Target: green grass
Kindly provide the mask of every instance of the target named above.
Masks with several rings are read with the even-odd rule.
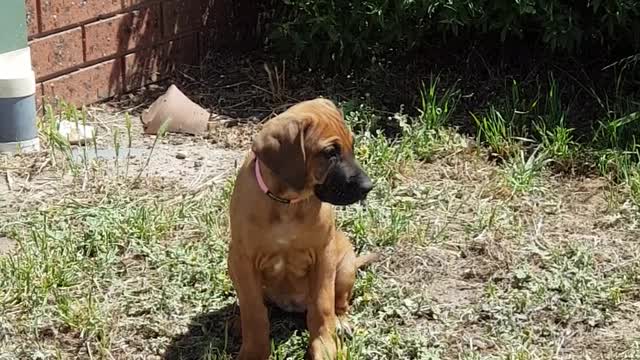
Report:
[[[544,124],[536,125],[536,130],[540,139],[540,144],[544,153],[558,165],[560,169],[565,170],[574,166],[578,155],[579,148],[573,137],[573,133],[574,129],[566,127],[563,119],[559,123],[553,127],[549,129]]]
[[[419,90],[420,100],[419,114],[417,118],[423,128],[427,130],[437,130],[449,125],[452,116],[455,111],[456,107],[460,100],[460,91],[453,87],[446,88],[442,94],[438,95],[440,79],[439,75],[435,77],[431,76],[428,89],[423,82]]]
[[[118,316],[126,316],[129,322],[148,317],[144,326],[150,326],[149,332],[162,330],[152,328],[170,320],[172,315],[185,307],[202,310],[231,300],[231,284],[225,274],[225,245],[222,240],[226,233],[226,224],[222,221],[225,209],[224,203],[220,196],[212,194],[196,201],[187,199],[173,206],[166,202],[170,199],[153,198],[132,194],[104,194],[98,201],[87,204],[67,203],[62,207],[34,213],[29,218],[0,230],[18,241],[20,252],[15,256],[0,259],[0,285],[5,290],[2,298],[3,322],[13,324],[12,336],[23,335],[35,345],[43,346],[52,341],[55,348],[66,337],[76,337],[86,343],[86,349],[102,355],[109,354]],[[61,332],[61,337],[50,339],[40,334],[53,328]]]
[[[640,102],[631,94],[622,90],[629,80],[625,77],[629,70],[620,71],[613,95],[600,95],[594,90],[582,84],[577,84],[589,93],[601,109],[593,114],[593,127],[590,132],[583,129],[579,132],[574,128],[569,126],[571,113],[567,98],[565,84],[560,83],[551,72],[544,86],[538,85],[538,92],[525,91],[519,82],[513,81],[509,90],[502,96],[503,100],[488,105],[485,111],[478,115],[471,113],[470,118],[476,129],[476,140],[487,148],[492,157],[499,159],[508,185],[515,192],[527,191],[533,188],[534,179],[543,169],[562,175],[600,175],[606,177],[614,184],[621,184],[630,190],[633,186],[632,175],[640,162],[639,147],[637,140],[640,135]],[[581,105],[574,99],[574,106]]]
[[[528,192],[539,188],[543,171],[549,160],[544,153],[540,153],[538,147],[527,157],[521,149],[518,155],[508,159],[503,166],[502,172],[507,186],[515,193]]]
[[[503,159],[508,158],[517,153],[521,146],[514,127],[497,109],[491,106],[486,114],[480,117],[476,117],[473,113],[471,115],[477,127],[477,137],[479,141],[486,144],[494,155]]]

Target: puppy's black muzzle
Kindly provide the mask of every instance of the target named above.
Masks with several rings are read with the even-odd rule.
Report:
[[[353,157],[343,159],[330,169],[323,184],[316,185],[315,189],[315,194],[321,201],[344,207],[365,199],[368,193],[372,190],[374,186],[372,181],[364,171],[357,163]]]

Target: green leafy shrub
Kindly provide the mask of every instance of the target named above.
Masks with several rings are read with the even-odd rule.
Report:
[[[549,49],[575,52],[583,43],[593,43],[608,47],[623,46],[627,48],[631,45],[637,48],[640,41],[640,7],[636,0],[623,0],[576,2],[552,0],[499,0],[495,1],[429,0],[280,0],[275,16],[276,22],[270,37],[271,44],[282,53],[296,57],[304,64],[313,67],[328,67],[337,70],[351,69],[354,63],[373,62],[388,54],[400,54],[417,49],[426,42],[438,37],[455,36],[474,33],[497,36],[502,40],[523,38],[529,36],[542,41]]]

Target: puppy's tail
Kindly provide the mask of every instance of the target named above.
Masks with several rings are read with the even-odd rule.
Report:
[[[355,265],[356,269],[358,269],[362,267],[367,266],[376,261],[380,258],[380,255],[376,253],[370,253],[368,254],[362,255],[357,257],[355,261]]]

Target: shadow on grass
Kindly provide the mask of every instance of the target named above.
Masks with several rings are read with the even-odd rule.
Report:
[[[241,344],[240,327],[240,318],[238,305],[234,303],[213,311],[201,314],[193,318],[186,333],[176,336],[165,352],[164,359],[169,360],[184,360],[223,359],[232,358],[238,353]],[[276,307],[268,306],[271,329],[270,337],[276,347],[280,344],[287,341],[294,333],[306,330],[306,322],[304,314],[287,313]]]

